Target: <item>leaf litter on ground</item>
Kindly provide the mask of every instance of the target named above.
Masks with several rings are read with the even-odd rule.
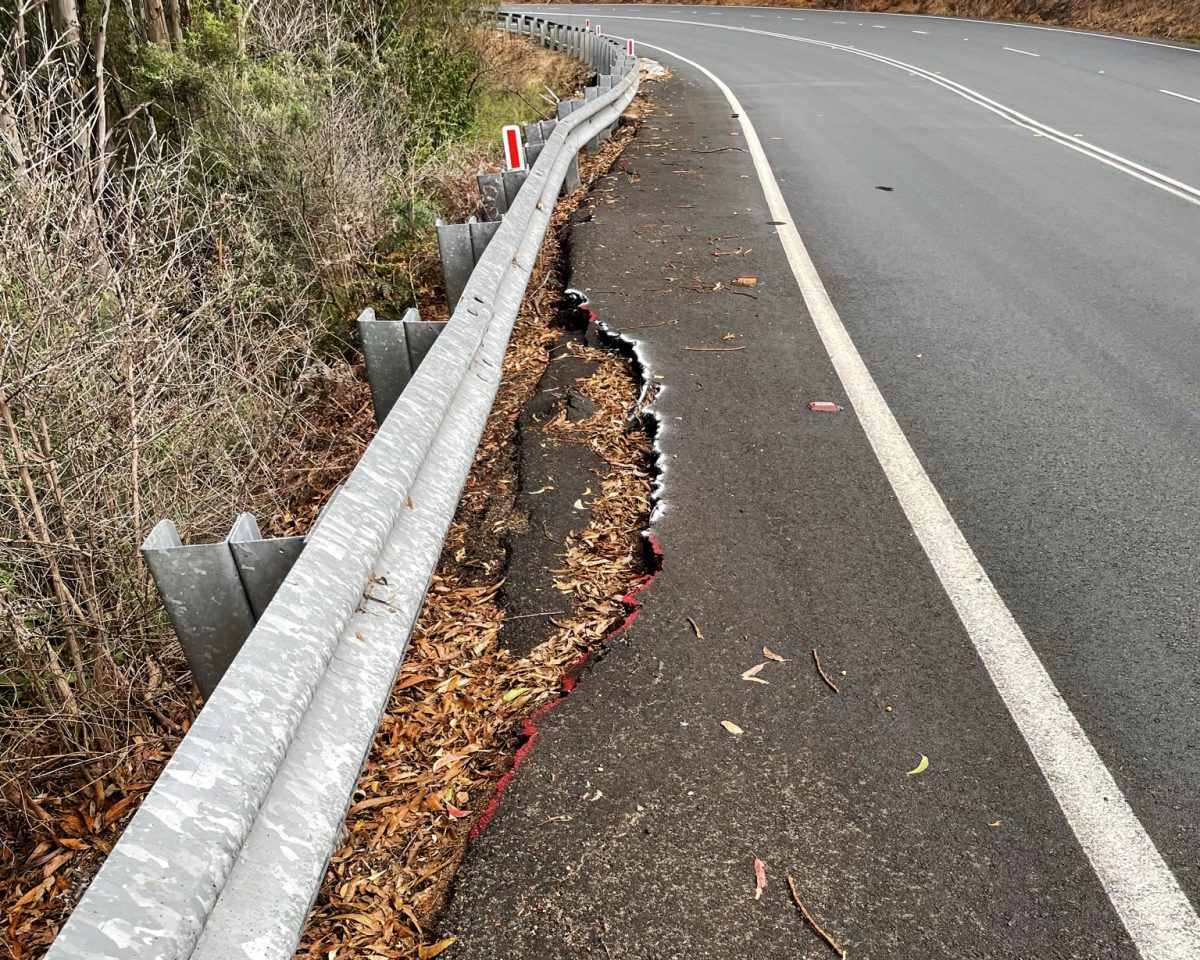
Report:
[[[504,377],[406,657],[359,782],[346,827],[347,843],[334,853],[297,956],[298,960],[326,960],[331,956],[366,956],[388,960],[426,960],[451,947],[456,937],[437,938],[436,919],[447,898],[472,827],[488,803],[523,737],[522,723],[546,703],[563,695],[563,676],[602,641],[627,613],[621,599],[645,578],[643,546],[638,532],[646,527],[649,512],[651,443],[644,430],[629,429],[628,412],[637,406],[640,388],[629,361],[615,352],[572,343],[571,353],[598,365],[595,373],[579,389],[598,411],[586,420],[568,422],[564,411],[540,427],[549,439],[588,446],[608,465],[585,526],[563,543],[560,566],[551,572],[569,610],[548,620],[547,639],[523,657],[504,648],[498,638],[505,614],[496,599],[504,577],[504,536],[519,520],[512,509],[516,494],[515,423],[548,364],[550,346],[562,333],[555,326],[557,235],[585,194],[586,187],[558,205],[504,361]],[[626,125],[596,157],[580,156],[584,184],[607,172],[635,129]],[[645,116],[646,106],[639,100],[630,111]]]

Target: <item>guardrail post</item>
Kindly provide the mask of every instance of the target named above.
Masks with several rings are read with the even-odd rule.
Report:
[[[164,519],[153,528],[141,545],[141,549],[169,618],[183,649],[201,696],[208,699],[254,626],[254,614],[244,588],[227,538],[219,543],[183,545],[173,520]]]
[[[555,127],[557,120],[545,120],[535,123],[527,124],[524,129],[526,157],[530,168],[535,163]],[[560,194],[564,196],[578,188],[581,182],[577,155],[572,155]],[[509,193],[509,204],[514,194]]]
[[[476,175],[481,198],[481,209],[484,220],[491,221],[499,220],[509,207],[505,193],[503,177],[500,173],[489,173],[481,172]]]
[[[250,513],[241,513],[236,518],[227,540],[255,620],[261,617],[303,549],[306,537],[302,535],[272,538],[263,538],[255,516]]]
[[[368,308],[358,317],[357,326],[363,348],[376,423],[381,425],[412,376],[405,325],[394,321],[377,320],[374,309]]]
[[[542,122],[534,122],[524,126],[523,133],[525,144],[525,152],[528,165],[531,169],[544,148],[546,136]],[[553,124],[549,129],[553,130]]]
[[[409,308],[400,321],[378,319],[373,309],[367,308],[358,318],[357,325],[362,343],[372,395],[373,407],[377,423],[381,425],[387,416],[445,326],[447,321],[422,321],[416,308]]]
[[[599,132],[590,140],[586,144],[586,152],[590,155],[594,155],[599,152],[601,141],[607,138],[608,133],[607,128]],[[587,87],[584,92],[586,102],[596,99],[601,93],[600,89],[596,87]]]
[[[620,77],[616,75],[602,75],[597,78],[597,89],[603,93],[613,88],[619,82]],[[619,120],[608,126],[605,131],[605,139],[610,138],[618,127]]]
[[[438,221],[436,225],[447,300],[452,311],[456,308],[475,265],[500,225],[499,221],[481,222],[472,216],[466,224],[448,224]]]
[[[477,181],[481,196],[481,208],[484,222],[499,221],[513,203],[519,190],[528,177],[528,170],[514,170],[501,173],[477,173]],[[535,160],[543,145],[526,143],[526,156],[530,165]]]
[[[448,322],[449,321],[421,321],[416,308],[409,308],[401,322],[405,328],[411,369],[415,373],[424,360]]]

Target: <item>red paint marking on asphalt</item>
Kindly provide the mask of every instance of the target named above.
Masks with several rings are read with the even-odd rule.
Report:
[[[468,837],[473,841],[478,838],[491,822],[497,811],[503,795],[518,769],[532,751],[539,736],[537,721],[545,714],[562,703],[576,688],[579,680],[579,673],[592,654],[588,651],[563,674],[561,682],[565,695],[540,708],[533,716],[522,721],[521,727],[526,739],[514,754],[512,767],[497,781],[495,793],[479,818],[472,826]],[[663,552],[659,541],[651,534],[645,534],[650,553],[652,572],[639,578],[636,587],[622,598],[622,604],[628,609],[622,622],[605,636],[605,642],[628,629],[641,613],[642,605],[638,596],[652,585],[663,570]]]
[[[475,841],[488,826],[497,812],[504,793],[519,768],[532,751],[539,736],[537,722],[542,716],[562,703],[577,687],[582,669],[593,654],[589,651],[585,653],[563,673],[560,682],[565,694],[541,708],[532,716],[522,721],[521,728],[526,740],[514,753],[513,764],[497,782],[495,792],[486,807],[470,830],[469,839]],[[658,579],[664,569],[664,551],[658,538],[647,531],[643,536],[648,554],[647,562],[650,572],[638,578],[633,589],[623,596],[621,602],[627,611],[621,622],[603,638],[602,644],[629,629],[641,613],[643,605],[638,597]],[[589,323],[598,321],[597,313],[585,302],[577,308],[587,313]]]

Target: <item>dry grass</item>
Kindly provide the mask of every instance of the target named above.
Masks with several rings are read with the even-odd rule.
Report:
[[[1169,0],[1163,3],[1152,0],[817,0],[719,0],[722,5],[807,8],[877,12],[916,13],[974,18],[1021,21],[1177,40],[1200,42],[1200,0]],[[615,0],[615,2],[676,3],[680,0]],[[683,0],[697,5],[715,5],[718,0]]]
[[[348,101],[315,121],[297,150],[313,161],[302,168],[309,218],[292,222],[320,268],[308,277],[294,273],[262,239],[281,224],[263,221],[243,195],[188,196],[190,154],[151,136],[127,154],[107,182],[104,207],[94,204],[96,162],[65,163],[62,144],[96,123],[90,108],[63,94],[77,78],[51,57],[22,86],[0,86],[0,107],[21,135],[21,162],[0,154],[0,490],[0,636],[4,636],[0,691],[0,898],[5,915],[0,952],[14,958],[39,957],[191,721],[197,705],[183,658],[136,551],[147,527],[163,515],[175,517],[186,540],[219,539],[237,509],[253,510],[269,534],[303,533],[334,486],[349,472],[374,432],[367,386],[349,343],[359,299],[343,312],[328,300],[330,287],[374,289],[381,274],[411,279],[426,307],[438,294],[430,246],[376,265],[370,255],[393,162],[364,136],[365,117]],[[580,76],[579,66],[509,37],[490,46],[487,86],[498,103],[513,103],[493,69],[529,84],[531,111],[544,82],[566,94]],[[473,175],[486,148],[467,144],[406,172],[442,192],[446,209],[464,211],[475,202]]]

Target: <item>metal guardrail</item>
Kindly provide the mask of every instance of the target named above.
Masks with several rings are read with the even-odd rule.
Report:
[[[614,125],[637,91],[639,70],[624,46],[584,29],[553,24],[532,15],[501,13],[500,26],[582,59],[604,78],[603,88],[558,121],[467,282],[451,318],[405,386],[357,466],[326,510],[181,743],[50,948],[47,960],[168,960],[230,958],[269,960],[293,956],[394,681],[497,391],[508,338],[565,176],[583,146]]]

